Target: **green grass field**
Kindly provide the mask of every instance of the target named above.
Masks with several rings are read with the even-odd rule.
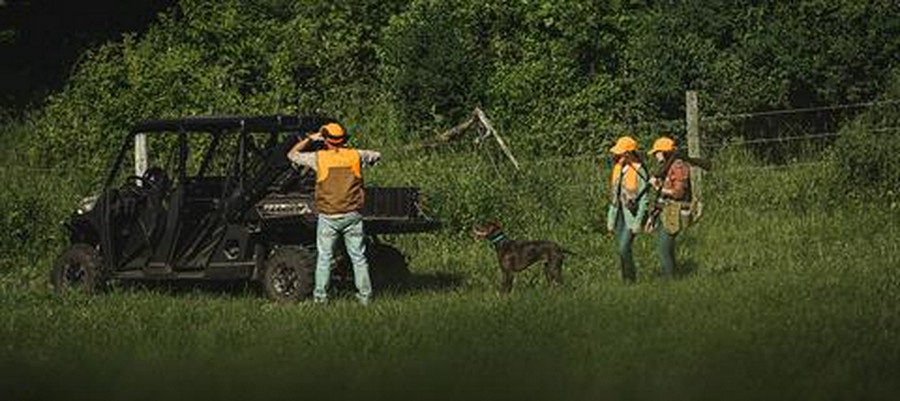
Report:
[[[534,268],[518,278],[514,293],[505,297],[496,291],[499,276],[492,248],[453,231],[386,239],[409,255],[412,284],[403,291],[382,294],[370,308],[359,307],[348,296],[325,306],[270,303],[252,290],[231,291],[118,289],[100,296],[53,294],[46,283],[48,257],[35,256],[29,266],[5,264],[0,295],[0,393],[3,399],[300,399],[315,395],[341,399],[750,399],[893,399],[900,391],[900,279],[898,256],[900,210],[855,202],[824,208],[801,196],[814,173],[741,174],[708,177],[706,216],[680,239],[681,277],[668,281],[656,278],[655,236],[642,236],[635,245],[640,281],[628,286],[619,279],[612,242],[599,229],[602,197],[577,192],[558,194],[577,210],[529,223],[526,217],[550,214],[534,201],[532,213],[510,214],[512,237],[556,239],[578,254],[565,262],[566,288],[550,288]],[[780,184],[767,190],[763,182]]]

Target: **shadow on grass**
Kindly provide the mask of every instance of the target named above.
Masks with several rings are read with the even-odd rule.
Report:
[[[674,274],[674,278],[680,279],[687,278],[696,274],[699,272],[700,268],[699,264],[695,260],[691,259],[688,259],[677,265]]]
[[[201,294],[205,295],[229,297],[265,297],[259,282],[238,280],[127,280],[116,282],[115,287],[124,291],[143,292],[153,292],[177,297]]]
[[[265,294],[258,282],[246,281],[171,280],[130,280],[117,282],[114,287],[124,291],[139,292],[151,292],[176,297],[182,297],[196,295],[205,295],[219,297],[253,297],[264,298]],[[441,272],[417,274],[408,272],[404,275],[382,278],[373,286],[376,294],[382,293],[394,295],[410,295],[423,292],[434,292],[451,291],[463,285],[463,279],[461,275]],[[356,292],[352,277],[338,278],[331,282],[331,290],[337,298]]]
[[[386,244],[377,244],[369,247],[367,254],[371,282],[376,296],[381,293],[403,296],[423,292],[436,292],[453,290],[464,284],[462,275],[441,272],[429,273],[411,273],[406,258],[398,249]],[[219,281],[201,280],[132,280],[119,282],[116,287],[131,291],[151,291],[173,296],[183,296],[201,294],[215,296],[248,297],[265,297],[260,283],[246,280]],[[333,267],[329,292],[338,297],[347,297],[356,292],[352,270],[346,257],[338,256]]]
[[[448,291],[458,288],[462,285],[463,281],[462,275],[440,272],[435,273],[421,274],[411,274],[401,283],[397,286],[387,288],[387,291],[401,294],[408,293],[425,292]]]
[[[423,292],[434,292],[451,291],[459,287],[464,283],[461,275],[441,272],[427,273],[412,273],[405,269],[395,269],[385,272],[384,266],[380,266],[380,271],[371,271],[370,273],[375,294],[389,294],[397,296],[410,295]],[[337,277],[332,286],[333,290],[340,296],[356,291],[352,275],[348,276]]]
[[[151,292],[176,297],[186,297],[196,295],[201,295],[217,297],[254,298],[266,298],[259,282],[247,281],[169,280],[129,280],[116,283],[115,288],[125,291],[136,292]],[[382,278],[378,285],[373,284],[375,295],[388,294],[394,296],[405,296],[425,292],[434,292],[451,291],[460,287],[463,283],[462,275],[439,272],[418,274],[408,272],[404,275]],[[356,292],[352,277],[337,278],[331,282],[331,293],[337,298],[349,297]]]
[[[382,243],[376,243],[368,247],[367,254],[370,276],[373,288],[376,293],[384,293],[400,295],[422,292],[449,291],[462,285],[463,279],[461,275],[441,272],[429,273],[412,273],[405,255],[396,248],[388,244]],[[338,293],[355,292],[355,287],[353,280],[352,269],[347,261],[339,258],[336,264],[332,286]]]

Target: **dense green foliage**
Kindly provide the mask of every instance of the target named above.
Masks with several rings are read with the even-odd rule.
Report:
[[[854,195],[866,197],[887,198],[889,202],[900,202],[900,141],[897,141],[897,131],[900,126],[900,114],[897,107],[890,107],[883,109],[876,109],[864,114],[845,127],[833,150],[833,160],[842,167],[837,175],[840,179],[841,189],[845,190],[859,184],[870,186],[873,192],[859,191],[850,191]],[[891,85],[881,98],[894,100],[900,98],[900,71],[895,71]],[[893,127],[889,129],[870,129],[874,126]]]
[[[900,55],[900,21],[893,17],[899,10],[895,2],[769,2],[741,7],[729,1],[647,5],[640,2],[599,2],[576,0],[558,2],[452,1],[378,1],[320,2],[183,0],[144,33],[97,47],[82,58],[65,90],[49,98],[45,108],[30,114],[26,147],[44,150],[77,146],[66,158],[41,156],[41,165],[69,162],[81,166],[102,166],[112,147],[107,139],[120,135],[131,122],[145,118],[205,114],[296,112],[323,110],[341,118],[361,122],[381,135],[418,137],[456,124],[476,105],[486,109],[505,131],[520,137],[518,148],[528,152],[572,147],[567,142],[546,139],[577,134],[577,150],[595,150],[620,129],[608,130],[609,124],[630,124],[651,119],[680,119],[685,89],[701,90],[705,115],[769,108],[866,101],[883,92]]]

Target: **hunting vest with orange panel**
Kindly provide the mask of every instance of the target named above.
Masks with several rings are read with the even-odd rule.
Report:
[[[355,149],[341,148],[316,151],[317,165],[317,174],[315,195],[318,212],[324,214],[341,214],[361,210],[364,203],[364,192],[361,171],[361,161],[359,153]]]
[[[624,169],[623,163],[616,163],[613,167],[610,179],[611,194],[614,198],[613,201],[616,201],[615,197],[624,196],[632,198],[637,197],[639,184],[638,180],[639,172],[641,165],[638,163],[628,163],[628,169]],[[625,171],[623,176],[623,168]],[[621,193],[618,189],[621,188]]]

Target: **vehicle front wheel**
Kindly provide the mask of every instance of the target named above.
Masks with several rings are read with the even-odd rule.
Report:
[[[63,252],[57,259],[51,272],[50,280],[53,287],[57,292],[72,291],[83,291],[89,293],[96,293],[105,289],[106,277],[103,273],[100,255],[94,247],[86,244],[74,244]]]
[[[265,264],[265,270],[262,277],[265,293],[271,299],[278,301],[295,301],[309,298],[312,294],[314,285],[315,257],[314,253],[301,246],[283,246],[273,251]]]

